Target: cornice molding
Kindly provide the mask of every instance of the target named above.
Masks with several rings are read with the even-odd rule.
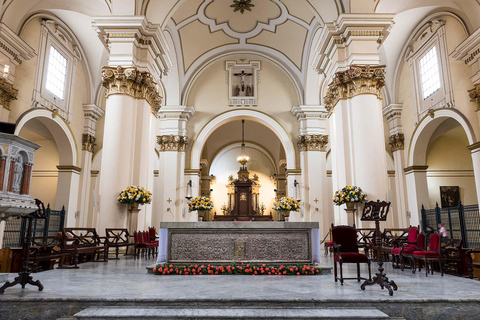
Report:
[[[406,174],[416,172],[425,172],[425,174],[428,168],[428,165],[414,165],[409,167],[404,168],[404,171]]]
[[[106,94],[107,97],[113,94],[125,94],[138,99],[145,99],[150,104],[153,114],[156,116],[161,106],[163,100],[161,95],[159,93],[157,84],[150,73],[146,71],[139,71],[137,67],[120,67],[122,66],[114,67],[104,66],[102,69],[102,85],[107,89]]]
[[[327,93],[324,98],[325,107],[329,111],[333,110],[338,101],[348,99],[363,94],[375,94],[380,99],[382,99],[381,90],[385,83],[385,66],[355,65],[350,65],[348,70],[335,73],[332,83],[329,84]]]

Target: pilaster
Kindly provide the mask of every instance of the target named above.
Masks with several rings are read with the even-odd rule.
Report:
[[[424,165],[414,165],[416,166],[411,166],[404,169],[406,178],[406,186],[408,201],[409,210],[411,214],[410,221],[410,225],[419,225],[421,220],[420,214],[420,210],[423,204],[426,209],[430,208],[427,179],[427,172],[428,166]]]
[[[469,146],[468,147],[471,153],[474,171],[475,182],[476,186],[477,195],[478,203],[480,203],[480,142],[475,143]]]

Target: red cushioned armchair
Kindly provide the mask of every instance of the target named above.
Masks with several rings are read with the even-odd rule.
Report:
[[[400,267],[400,262],[402,266],[402,272],[404,267],[404,261],[401,255],[401,251],[405,254],[413,254],[414,251],[422,250],[426,247],[422,247],[422,249],[417,249],[417,239],[419,232],[418,228],[414,227],[409,229],[407,243],[403,243],[401,247],[394,248],[391,252],[392,256],[392,266],[397,268]],[[396,262],[396,266],[395,265]]]
[[[403,272],[405,265],[405,259],[409,259],[412,270],[412,273],[415,273],[416,266],[415,265],[415,261],[413,255],[414,251],[423,251],[427,249],[426,242],[426,236],[423,232],[417,235],[417,240],[415,245],[408,243],[404,243],[403,246],[400,251],[400,258],[402,262],[401,268]]]
[[[432,261],[438,261],[442,277],[443,275],[443,271],[442,262],[443,264],[441,253],[441,238],[439,234],[435,233],[430,236],[430,245],[429,250],[415,251],[413,252],[414,264],[414,270],[418,261],[418,266],[420,272],[421,270],[421,263],[422,259],[425,263],[426,275],[427,277],[429,269],[428,265],[429,261],[431,265],[431,274],[433,274],[433,268]]]
[[[366,280],[366,278],[360,278],[360,263],[364,263],[368,264],[369,278],[367,279],[371,279],[371,274],[370,261],[366,254],[359,253],[357,241],[357,231],[355,228],[348,226],[332,226],[332,233],[334,252],[334,268],[335,282],[340,281],[342,285],[344,280],[358,279],[359,283],[361,279]],[[343,278],[343,263],[353,263],[357,264],[357,278]],[[340,269],[340,279],[337,275],[337,263],[339,263]]]

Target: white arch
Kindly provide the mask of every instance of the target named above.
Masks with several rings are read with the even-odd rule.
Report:
[[[229,111],[219,115],[208,122],[198,135],[193,145],[191,155],[191,169],[200,169],[200,165],[201,153],[208,138],[215,130],[224,124],[236,120],[245,119],[254,121],[264,125],[274,132],[280,140],[285,151],[287,164],[288,169],[296,169],[295,149],[289,135],[281,125],[273,118],[261,112],[248,109],[238,109],[236,110]]]
[[[415,130],[410,142],[408,162],[408,166],[417,165],[424,165],[426,160],[426,150],[431,137],[437,127],[445,120],[449,118],[456,120],[463,128],[467,137],[469,144],[473,144],[477,141],[475,135],[473,128],[467,118],[459,111],[455,109],[448,109],[438,109],[434,111],[434,116],[426,115],[421,121]]]
[[[70,128],[64,120],[59,116],[52,118],[52,111],[47,109],[39,108],[31,109],[18,118],[16,125],[15,135],[19,134],[21,130],[29,120],[35,119],[43,123],[48,129],[51,132],[57,146],[59,154],[59,165],[67,165],[78,166],[78,155],[76,142]]]

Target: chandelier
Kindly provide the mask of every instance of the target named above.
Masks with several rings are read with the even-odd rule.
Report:
[[[237,159],[237,163],[238,161],[243,167],[244,168],[246,164],[249,160],[249,158],[246,154],[245,150],[244,133],[244,125],[245,121],[246,120],[242,119],[242,136],[241,151],[240,155]]]

